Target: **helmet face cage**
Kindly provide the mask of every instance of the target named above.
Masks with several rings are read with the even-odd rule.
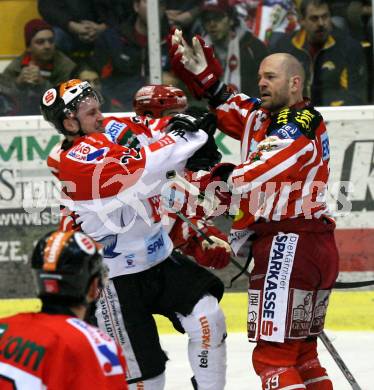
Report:
[[[60,132],[66,134],[66,131],[63,124],[63,119],[70,117],[74,117],[78,109],[80,104],[90,97],[95,99],[101,105],[103,101],[101,94],[93,89],[88,81],[82,81],[78,79],[73,79],[59,85],[46,91],[42,96],[40,106],[41,112],[45,120],[49,122]]]
[[[133,104],[133,108],[137,115],[150,115],[155,118],[159,118],[163,116],[164,111],[173,109],[184,110],[187,108],[187,99],[185,93],[180,89],[172,86],[162,85],[149,85],[139,89],[134,97]]]
[[[103,100],[102,95],[98,92],[93,89],[92,89],[90,85],[89,87],[85,88],[80,94],[69,103],[66,105],[64,111],[65,117],[75,117],[80,105],[85,103],[86,102],[91,98],[95,99],[100,105],[102,104]],[[88,82],[84,82],[87,83],[88,85]]]
[[[32,256],[31,263],[37,283],[38,295],[41,298],[55,298],[64,299],[78,303],[85,303],[88,289],[93,277],[99,277],[99,287],[104,287],[107,272],[102,260],[102,255],[98,248],[96,243],[88,236],[80,232],[64,232],[58,231],[49,233],[38,242],[35,248]]]

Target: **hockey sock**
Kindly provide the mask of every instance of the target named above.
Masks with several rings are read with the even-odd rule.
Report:
[[[332,382],[327,374],[326,369],[321,366],[318,359],[314,359],[307,362],[302,365],[297,367],[298,370],[306,386],[306,389],[311,390],[333,390]]]
[[[199,390],[223,390],[225,386],[226,376],[226,345],[225,341],[226,335],[226,329],[225,318],[216,298],[210,295],[206,295],[196,304],[191,314],[187,316],[177,315],[183,327],[188,334],[189,338],[188,354],[192,370]]]

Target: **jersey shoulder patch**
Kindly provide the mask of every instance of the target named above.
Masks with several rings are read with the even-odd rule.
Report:
[[[85,337],[93,350],[104,375],[109,376],[121,374],[123,373],[123,369],[121,365],[120,360],[117,354],[117,348],[115,342],[106,334],[102,331],[77,318],[68,318],[67,322]]]
[[[313,108],[309,107],[308,108],[298,109],[294,109],[286,108],[282,110],[273,117],[268,130],[268,135],[275,135],[283,139],[289,138],[296,139],[303,135],[310,139],[314,139],[316,131],[322,119],[321,114]]]
[[[106,123],[105,124],[105,132],[113,143],[116,143],[118,138],[126,127],[127,127],[127,124],[118,121],[113,118]]]

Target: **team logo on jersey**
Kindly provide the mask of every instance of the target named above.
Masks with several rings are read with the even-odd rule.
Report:
[[[114,258],[120,255],[120,253],[114,251],[115,248],[117,244],[117,235],[109,235],[107,236],[106,236],[100,240],[98,240],[99,243],[103,245],[104,257],[109,258]]]
[[[70,150],[67,156],[69,159],[77,161],[84,163],[97,163],[103,160],[110,148],[106,147],[98,149],[91,145],[84,142],[81,142]]]

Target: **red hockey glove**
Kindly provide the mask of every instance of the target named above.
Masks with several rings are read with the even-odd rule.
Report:
[[[229,176],[235,167],[235,165],[230,163],[221,163],[214,166],[209,173],[199,178],[199,188],[200,192],[213,191],[215,196],[219,199],[222,205],[229,206],[231,201],[231,194],[228,187],[224,187],[227,181]],[[211,183],[217,183],[216,187]]]
[[[183,38],[181,30],[175,29],[168,38],[169,46],[169,55],[172,68],[174,72],[186,85],[196,98],[208,97],[212,95],[212,90],[219,86],[219,80],[223,73],[222,67],[214,54],[213,48],[205,44],[205,41],[198,35],[194,36],[192,40],[192,46],[189,46]]]
[[[227,236],[214,226],[206,225],[202,230],[206,233],[213,242],[213,244],[208,243],[202,236],[195,236],[194,239],[189,242],[187,247],[182,251],[186,254],[194,257],[197,263],[205,267],[210,267],[216,269],[221,269],[227,266],[230,261],[231,250],[230,246],[227,242]]]

